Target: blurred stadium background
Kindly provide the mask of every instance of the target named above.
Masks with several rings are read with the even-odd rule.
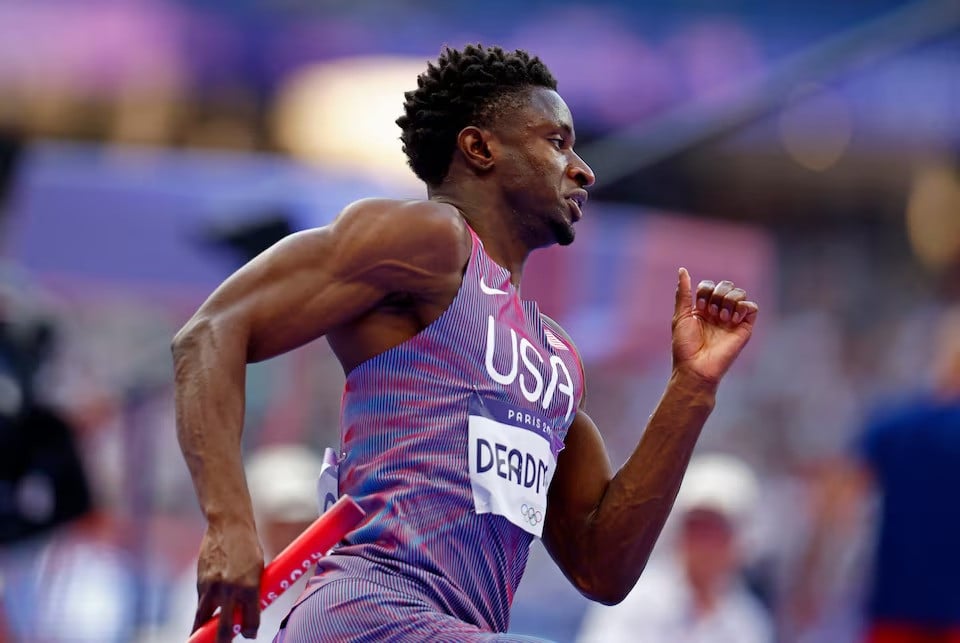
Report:
[[[327,223],[352,199],[373,195],[415,198],[423,192],[403,162],[396,125],[403,93],[442,46],[480,42],[530,50],[549,64],[575,117],[579,151],[599,176],[575,245],[533,257],[524,290],[569,330],[587,359],[591,413],[603,430],[615,464],[623,462],[660,393],[669,369],[669,317],[676,266],[686,265],[695,278],[729,278],[748,289],[764,310],[759,332],[725,383],[699,448],[736,454],[751,465],[763,483],[745,573],[777,623],[781,640],[846,641],[860,612],[871,533],[868,520],[857,528],[831,567],[800,573],[826,469],[846,452],[876,400],[902,397],[926,385],[934,347],[927,340],[942,311],[960,300],[960,7],[956,0],[598,2],[234,0],[0,0],[0,210],[2,217],[0,408],[8,419],[29,403],[58,410],[76,445],[89,491],[64,505],[81,482],[60,483],[39,445],[24,446],[16,423],[5,420],[0,505],[10,521],[0,552],[6,641],[54,614],[89,614],[89,636],[75,623],[71,640],[52,632],[32,640],[154,641],[170,617],[170,591],[194,557],[203,525],[174,437],[169,340],[211,289],[248,258],[289,231]],[[342,375],[323,341],[250,369],[245,450],[293,441],[317,449],[336,444]],[[586,604],[563,580],[538,546],[515,604],[513,630],[563,641],[574,641]],[[796,610],[795,585],[817,574],[823,605]],[[57,561],[57,547],[82,551],[82,574]]]

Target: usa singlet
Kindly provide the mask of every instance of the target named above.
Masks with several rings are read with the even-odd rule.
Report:
[[[367,519],[318,565],[317,572],[287,625],[287,641],[294,640],[491,640],[508,629],[510,605],[526,564],[531,541],[542,533],[547,491],[563,441],[583,395],[583,374],[579,356],[552,321],[542,316],[535,302],[521,300],[508,271],[489,258],[472,229],[472,250],[458,294],[440,317],[413,338],[357,366],[347,377],[342,405],[339,492],[353,497],[367,512]]]

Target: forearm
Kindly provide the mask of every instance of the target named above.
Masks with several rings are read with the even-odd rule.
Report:
[[[596,510],[587,524],[583,542],[587,544],[592,569],[607,576],[601,585],[617,600],[632,587],[643,570],[675,500],[684,473],[702,428],[714,406],[716,387],[690,375],[674,372],[635,450],[609,483]]]
[[[214,321],[207,320],[190,324],[174,339],[175,395],[178,442],[190,472],[201,508],[209,523],[238,522],[254,527],[252,508],[243,470],[241,445],[245,400],[246,351],[242,334]]]

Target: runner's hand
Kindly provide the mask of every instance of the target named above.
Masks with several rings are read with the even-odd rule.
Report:
[[[679,272],[672,340],[674,368],[690,372],[715,386],[749,340],[758,314],[758,307],[756,303],[747,299],[746,293],[729,281],[714,282],[706,280],[699,282],[694,301],[689,273],[682,267]]]
[[[199,602],[193,627],[193,632],[213,617],[219,607],[219,622],[216,639],[217,643],[229,643],[235,637],[234,626],[235,614],[240,617],[240,633],[246,638],[255,638],[260,620],[259,597],[259,588],[263,567],[263,555],[255,529],[245,525],[230,524],[216,527],[208,526],[202,541],[198,563],[198,590]]]

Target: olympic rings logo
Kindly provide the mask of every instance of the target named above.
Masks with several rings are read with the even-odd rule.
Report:
[[[543,513],[535,508],[534,506],[524,503],[521,507],[521,515],[531,526],[535,526],[543,521]]]

